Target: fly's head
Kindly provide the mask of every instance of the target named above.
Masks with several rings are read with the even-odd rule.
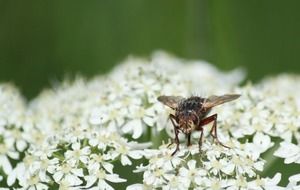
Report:
[[[178,113],[178,121],[179,127],[182,132],[186,134],[190,134],[195,129],[197,125],[199,120],[198,117],[195,112],[194,112],[190,110],[184,110]]]

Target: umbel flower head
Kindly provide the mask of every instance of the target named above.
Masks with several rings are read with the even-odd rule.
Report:
[[[0,187],[11,189],[153,189],[291,189],[299,188],[300,174],[286,176],[284,172],[271,175],[265,172],[275,158],[283,158],[285,164],[292,164],[299,167],[300,154],[299,145],[300,138],[299,101],[299,88],[294,88],[291,93],[284,93],[292,86],[297,87],[300,83],[300,77],[289,75],[268,78],[255,85],[238,86],[244,78],[244,72],[239,69],[228,72],[224,72],[203,61],[191,61],[177,58],[162,52],[156,52],[148,59],[130,57],[107,74],[88,80],[78,76],[73,82],[66,80],[50,89],[46,90],[27,105],[16,88],[8,84],[0,84]],[[180,150],[172,157],[175,146],[169,146],[170,139],[174,138],[173,127],[167,116],[173,112],[156,100],[159,95],[178,95],[187,97],[193,94],[202,96],[221,95],[226,93],[242,94],[238,100],[218,107],[212,111],[218,113],[218,135],[221,142],[231,148],[226,148],[214,143],[209,133],[210,125],[205,126],[204,140],[200,153],[198,145],[199,132],[192,132],[192,146],[185,146],[184,136],[180,136]],[[279,185],[282,176],[290,178],[288,183]],[[127,177],[134,171],[135,178]],[[275,147],[275,153],[267,151]]]

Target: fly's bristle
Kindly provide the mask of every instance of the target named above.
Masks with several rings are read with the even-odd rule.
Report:
[[[207,93],[202,89],[203,90],[200,90],[196,92],[192,92],[190,96],[191,97],[203,97],[201,98],[206,97],[207,97]]]

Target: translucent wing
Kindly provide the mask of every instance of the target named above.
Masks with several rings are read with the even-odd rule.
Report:
[[[240,97],[240,95],[238,94],[225,94],[227,95],[217,96],[210,96],[209,98],[205,99],[204,104],[203,102],[203,107],[207,108],[211,108],[218,105],[234,100]]]
[[[179,96],[160,96],[156,99],[159,101],[171,108],[174,109],[176,109],[178,105],[179,102],[183,99],[184,99],[183,97]]]

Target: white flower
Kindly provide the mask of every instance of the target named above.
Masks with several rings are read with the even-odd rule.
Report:
[[[0,84],[0,132],[2,127],[7,126],[13,126],[20,127],[23,121],[23,117],[25,112],[25,102],[19,91],[16,87],[11,84]]]
[[[199,168],[196,167],[196,160],[189,160],[187,163],[188,168],[184,167],[181,167],[179,170],[179,175],[183,177],[185,179],[189,181],[189,183],[194,182],[198,184],[198,186],[200,181],[201,183],[203,176],[207,176],[207,171],[203,169]]]
[[[271,142],[271,140],[270,136],[264,134],[260,132],[258,132],[254,135],[253,139],[253,143],[247,143],[245,146],[246,151],[250,153],[253,157],[254,159],[258,159],[260,156],[260,154],[264,152],[274,145],[274,142]]]
[[[27,173],[26,174],[25,179],[27,180],[22,180],[20,181],[20,185],[25,188],[31,190],[43,190],[48,189],[48,186],[41,182],[41,181],[38,175]]]
[[[97,154],[93,154],[90,156],[90,160],[88,164],[88,169],[91,170],[94,168],[100,168],[100,164],[107,172],[112,173],[113,173],[113,164],[109,163],[110,159],[111,159],[110,156],[106,154],[103,155],[99,153]]]
[[[261,178],[258,176],[255,180],[248,182],[248,189],[259,190],[264,190],[262,189],[269,190],[284,190],[285,188],[278,186],[278,182],[279,183],[281,178],[281,174],[280,173],[276,173],[273,178]]]
[[[58,183],[59,185],[59,186],[58,190],[79,190],[80,188],[79,187],[75,187],[71,184],[70,183],[68,180],[64,179],[62,180]]]
[[[300,164],[300,147],[294,144],[287,142],[283,141],[285,142],[281,142],[280,145],[279,149],[274,152],[274,155],[281,158],[284,158],[284,162],[285,164],[296,163]]]
[[[59,183],[64,180],[65,181],[72,186],[76,186],[81,184],[82,182],[82,180],[78,177],[84,177],[82,168],[78,168],[74,167],[76,163],[74,162],[67,161],[67,162],[57,164],[54,172],[53,177],[56,183]]]
[[[4,172],[7,174],[9,174],[12,170],[12,166],[7,156],[6,155],[2,155],[0,154],[0,167],[2,167]],[[2,149],[6,148],[4,146],[0,144],[0,151],[1,153],[1,149]]]
[[[12,186],[16,181],[17,178],[20,181],[24,180],[25,175],[26,171],[24,164],[25,163],[18,163],[16,167],[8,174],[7,180],[7,184],[8,186]]]
[[[161,188],[164,190],[177,190],[188,189],[189,187],[189,183],[190,185],[189,179],[184,177],[175,175],[174,174],[171,174],[163,176],[166,178],[168,182]]]
[[[111,133],[107,131],[101,130],[103,131],[97,131],[92,133],[91,137],[89,139],[89,143],[90,145],[95,147],[95,146],[99,149],[104,151],[105,149],[106,151],[107,146],[111,144],[113,141],[117,140],[118,137],[115,136]]]
[[[104,169],[98,168],[96,167],[89,171],[90,176],[86,176],[84,177],[87,182],[86,187],[86,188],[90,188],[92,186],[96,183],[95,189],[106,190],[113,190],[114,188],[105,181],[108,181],[114,183],[118,183],[125,182],[126,180],[121,178],[116,174],[107,174]],[[91,189],[93,189],[92,187]]]
[[[56,165],[59,163],[59,159],[55,158],[51,159],[48,159],[45,155],[41,155],[38,160],[36,160],[31,164],[29,168],[35,171],[35,173],[38,173],[39,177],[40,178],[42,182],[48,182],[50,181],[49,176],[47,176],[46,172],[54,173],[55,169],[56,169]]]
[[[217,178],[211,177],[207,178],[204,178],[202,183],[204,187],[197,188],[199,189],[204,188],[202,189],[206,189],[209,190],[207,189],[215,190],[224,189],[229,186],[228,185],[228,180],[221,180]],[[228,189],[230,188],[226,188]]]
[[[154,118],[154,110],[152,107],[145,109],[142,107],[134,106],[136,107],[131,106],[128,115],[130,119],[130,121],[125,124],[122,129],[124,133],[129,133],[130,131],[133,135],[131,136],[135,139],[139,138],[143,133],[146,127],[146,125],[151,126],[153,126],[155,121]]]
[[[71,147],[72,147],[72,150],[68,150],[65,154],[65,157],[66,159],[76,163],[79,161],[80,161],[85,164],[87,163],[89,158],[88,157],[91,152],[90,147],[87,146],[82,148],[81,150],[80,145],[80,143],[76,142],[78,143],[73,143]]]
[[[286,189],[291,190],[295,190],[293,189],[298,190],[300,189],[300,183],[299,185],[300,179],[300,173],[298,174],[296,174],[289,177],[289,183],[286,188]]]
[[[143,154],[143,151],[139,150],[130,150],[130,147],[126,144],[121,143],[117,146],[116,147],[116,152],[120,154],[121,158],[121,161],[122,165],[131,165],[132,163],[128,157],[130,157],[134,159],[138,159],[142,158]]]
[[[127,186],[126,190],[151,190],[154,189],[150,186],[145,185],[147,184],[140,184],[136,183],[138,184],[134,184]]]
[[[178,180],[186,187],[192,187],[196,189],[218,189],[228,187],[233,188],[237,185],[246,189],[248,180],[246,179],[256,177],[256,171],[263,169],[263,161],[251,158],[251,155],[241,148],[243,145],[238,142],[235,142],[237,148],[226,149],[218,145],[208,143],[208,141],[204,141],[202,147],[202,151],[200,154],[198,145],[193,145],[187,149],[181,145],[181,150],[173,156],[170,156],[172,152],[172,149],[166,145],[162,145],[158,150],[147,150],[145,155],[149,160],[149,164],[145,166],[139,166],[135,172],[143,172],[143,183],[154,188],[171,188],[169,184],[172,182],[177,185]],[[172,177],[174,174],[178,178]],[[197,162],[199,165],[197,168]]]
[[[222,171],[223,172],[227,174],[231,174],[233,172],[235,165],[234,165],[230,163],[225,159],[220,159],[218,160],[214,158],[211,159],[204,163],[207,170],[208,170],[214,174],[215,175]]]
[[[66,80],[45,91],[27,105],[16,88],[9,85],[0,85],[0,182],[11,188],[21,185],[21,189],[52,189],[57,187],[61,189],[113,189],[115,184],[127,181],[117,173],[120,169],[114,171],[114,163],[120,163],[120,167],[134,164],[144,156],[147,160],[134,171],[143,173],[143,179],[126,188],[130,190],[137,189],[235,189],[284,189],[278,185],[281,177],[278,173],[272,178],[258,176],[258,171],[263,171],[264,165],[269,160],[263,161],[264,153],[274,146],[278,139],[283,140],[274,155],[283,159],[286,164],[300,164],[300,121],[299,117],[300,111],[300,77],[285,75],[268,79],[254,85],[249,84],[243,87],[235,87],[244,78],[241,69],[225,73],[203,61],[189,61],[171,56],[158,51],[149,59],[129,58],[105,76],[100,76],[88,81],[80,77],[71,82]],[[208,96],[229,93],[238,93],[242,95],[238,100],[212,109],[218,116],[218,136],[221,142],[231,148],[227,149],[212,141],[209,130],[205,130],[204,139],[200,153],[198,145],[199,131],[192,134],[192,146],[186,148],[184,134],[180,134],[180,150],[173,155],[176,145],[169,146],[165,144],[156,148],[161,141],[175,135],[167,132],[172,122],[167,123],[168,115],[175,110],[166,109],[156,98],[161,95],[188,96],[192,93],[204,93]],[[287,189],[299,189],[299,174],[290,177]],[[133,138],[145,144],[129,141]]]

